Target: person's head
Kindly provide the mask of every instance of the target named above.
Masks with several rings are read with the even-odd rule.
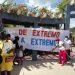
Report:
[[[7,34],[6,37],[7,40],[10,40],[11,39],[11,35],[9,34]]]
[[[56,42],[58,42],[59,44],[60,38],[56,38]]]
[[[68,38],[68,36],[65,36],[65,38]]]
[[[0,38],[1,40],[5,40],[6,36],[7,35],[3,32],[0,33]]]
[[[21,44],[20,49],[23,49],[23,46]]]
[[[70,38],[67,36],[65,36],[65,40],[68,40]]]
[[[19,41],[19,36],[15,36],[15,40],[18,41]]]

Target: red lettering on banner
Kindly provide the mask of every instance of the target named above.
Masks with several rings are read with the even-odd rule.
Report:
[[[51,37],[51,31],[48,32],[48,37]]]
[[[58,32],[52,32],[51,35],[51,37],[56,37],[56,33]]]
[[[60,33],[61,32],[51,32],[51,37],[59,37]]]
[[[38,30],[33,30],[32,35],[35,36],[36,36],[36,31]]]
[[[37,31],[37,36],[40,36],[40,31]]]
[[[49,35],[47,33],[49,32],[45,31],[44,32],[44,37],[47,37]]]
[[[60,32],[47,31],[34,30],[33,31],[32,35],[35,36],[48,37],[59,37],[60,36]]]
[[[40,36],[40,31],[37,30],[33,30],[33,34],[31,35],[36,36]]]
[[[27,35],[27,29],[19,29],[19,35]]]
[[[60,35],[60,32],[57,32],[56,38],[57,37],[61,36]]]
[[[41,31],[41,36],[45,35],[44,34],[44,31]]]

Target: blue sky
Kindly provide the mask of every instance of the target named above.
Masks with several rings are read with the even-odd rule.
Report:
[[[62,1],[63,0],[14,0],[17,4],[20,3],[24,3],[29,6],[41,6],[39,7],[45,6],[49,8],[50,9],[55,8],[58,3]]]
[[[29,7],[36,6],[43,7],[43,6],[48,8],[49,9],[53,10],[54,9],[55,9],[57,4],[63,0],[13,0],[18,4],[23,3],[27,5]],[[75,19],[71,19],[70,21],[70,25],[71,29],[73,27],[75,27]],[[0,4],[1,3],[5,0],[0,0]]]

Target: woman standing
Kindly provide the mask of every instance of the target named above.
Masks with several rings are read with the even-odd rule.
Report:
[[[0,65],[1,71],[1,75],[6,75],[7,72],[7,75],[11,75],[11,72],[13,68],[13,49],[14,51],[13,46],[13,42],[9,39],[11,38],[10,34],[7,34],[6,37],[5,39],[2,39],[2,43],[3,43],[2,49],[2,53],[1,53],[3,60],[1,64]],[[4,36],[2,35],[2,38],[6,36]],[[6,73],[5,74],[5,72],[6,72]]]
[[[54,51],[57,47],[59,50],[59,63],[63,65],[64,65],[64,64],[66,61],[66,50],[63,42],[61,41],[59,40],[61,39],[56,39],[57,43],[57,46],[54,48],[53,49]]]

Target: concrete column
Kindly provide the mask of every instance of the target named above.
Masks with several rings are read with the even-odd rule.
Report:
[[[3,25],[1,15],[0,13],[0,33],[3,29]]]
[[[32,53],[32,60],[35,61],[37,60],[37,50],[33,50]],[[38,22],[36,22],[35,21],[33,29],[34,28],[38,28]]]
[[[67,5],[66,10],[65,19],[65,23],[64,28],[65,30],[69,30],[70,26],[70,7],[71,6]]]

